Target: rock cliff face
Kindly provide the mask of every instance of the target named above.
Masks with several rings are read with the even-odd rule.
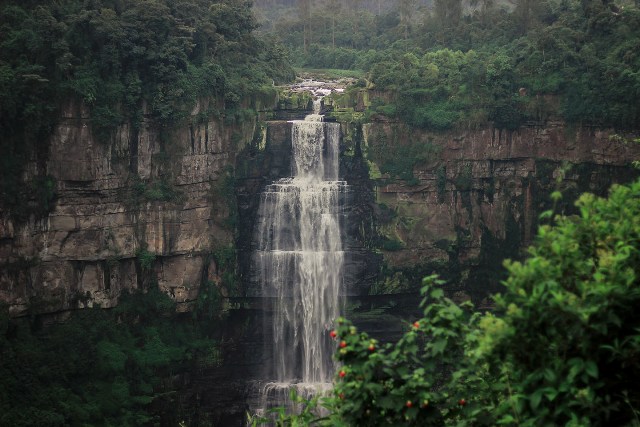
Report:
[[[502,132],[492,129],[436,134],[414,132],[396,123],[374,123],[365,125],[363,138],[350,148],[355,157],[360,149],[374,172],[403,146],[419,143],[428,148],[414,165],[410,184],[391,173],[373,175],[376,202],[371,208],[378,236],[371,246],[382,253],[384,258],[382,274],[371,290],[375,293],[392,293],[416,289],[422,276],[435,271],[446,277],[455,288],[480,302],[488,293],[499,290],[503,258],[520,258],[525,247],[531,244],[539,224],[539,214],[553,207],[549,194],[557,189],[563,192],[563,202],[554,208],[571,214],[577,194],[587,191],[603,195],[612,183],[628,181],[639,175],[629,162],[639,158],[640,151],[637,147],[610,139],[611,132],[589,128],[571,129],[558,122],[523,127],[517,132]],[[367,218],[350,226],[372,229]]]
[[[436,272],[449,281],[450,289],[462,298],[470,297],[481,304],[488,294],[500,291],[500,280],[505,276],[502,263],[505,258],[520,258],[535,236],[541,212],[550,209],[571,214],[576,196],[587,190],[603,196],[612,183],[628,181],[639,175],[629,164],[640,156],[640,148],[610,138],[612,132],[588,128],[571,129],[559,121],[522,127],[517,133],[493,129],[440,133],[415,132],[399,123],[375,122],[363,126],[344,124],[340,173],[351,188],[343,245],[346,251],[345,294],[354,295],[411,293],[416,291],[425,275]],[[251,244],[261,188],[280,177],[290,176],[291,124],[285,121],[266,122],[265,138],[261,143],[245,150],[240,157],[242,164],[238,169],[239,225],[238,253],[245,295],[256,296],[260,294],[251,270]],[[555,208],[549,196],[556,190],[563,192],[563,199]]]
[[[55,204],[48,216],[21,223],[13,221],[9,212],[1,212],[0,228],[0,300],[9,304],[11,315],[55,312],[98,305],[105,307],[114,306],[122,290],[140,288],[153,279],[185,309],[196,298],[202,281],[215,276],[217,269],[212,254],[216,249],[233,243],[233,229],[227,225],[231,207],[224,197],[225,178],[235,165],[236,155],[243,143],[253,138],[255,122],[227,126],[223,119],[211,118],[195,121],[208,106],[203,102],[192,113],[192,124],[169,133],[146,118],[137,130],[128,124],[121,125],[108,141],[98,141],[92,134],[88,109],[71,101],[62,110],[62,116],[48,144],[46,174],[55,180]],[[27,174],[36,168],[31,164]]]
[[[208,107],[204,102],[192,112],[192,124],[169,133],[146,119],[138,129],[124,123],[107,142],[93,138],[88,110],[80,104],[70,103],[63,108],[60,122],[47,145],[46,173],[56,183],[54,207],[46,217],[18,223],[5,211],[0,216],[0,300],[9,304],[11,314],[51,313],[97,305],[114,307],[122,290],[143,288],[153,280],[179,303],[180,310],[188,310],[204,281],[221,282],[214,255],[220,248],[237,247],[242,295],[253,295],[250,264],[251,244],[260,191],[267,184],[290,173],[291,129],[286,120],[272,121],[259,128],[255,120],[237,125],[215,117],[197,120]],[[424,275],[437,271],[452,283],[452,289],[480,301],[489,293],[498,290],[504,257],[518,257],[534,238],[540,212],[553,207],[548,195],[558,187],[565,195],[558,208],[570,213],[575,196],[584,190],[604,194],[611,183],[632,180],[638,173],[627,165],[640,157],[640,148],[609,139],[610,132],[588,128],[570,129],[560,123],[522,127],[517,133],[488,129],[434,134],[412,131],[398,123],[376,122],[359,126],[343,124],[341,174],[351,187],[345,242],[347,295],[389,294],[415,291]],[[418,158],[418,162],[399,163],[405,170],[388,166],[404,157]],[[404,149],[418,144],[422,149],[418,154]],[[36,174],[35,160],[25,174]],[[287,110],[287,120],[296,116]]]

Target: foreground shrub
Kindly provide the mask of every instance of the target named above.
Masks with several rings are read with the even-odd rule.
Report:
[[[640,268],[640,182],[627,186],[615,186],[606,200],[586,193],[578,201],[580,216],[557,218],[557,226],[545,226],[540,229],[537,243],[530,251],[531,257],[524,263],[507,263],[510,276],[506,282],[506,292],[495,299],[502,316],[494,318],[487,316],[482,320],[493,319],[493,326],[483,328],[476,352],[488,362],[509,366],[510,395],[502,400],[499,413],[503,422],[514,421],[524,425],[552,424],[557,425],[637,425],[640,406],[640,386],[635,379],[640,378],[640,313],[638,309],[640,298],[639,274]]]

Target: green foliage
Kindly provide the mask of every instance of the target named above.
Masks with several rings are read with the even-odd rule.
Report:
[[[315,424],[336,426],[427,425],[485,426],[506,425],[536,426],[543,425],[595,426],[605,425],[638,425],[640,388],[635,380],[640,375],[637,358],[640,353],[640,319],[637,309],[640,299],[640,181],[627,186],[614,186],[607,200],[586,193],[576,203],[580,214],[572,217],[556,216],[554,225],[541,226],[535,246],[530,249],[530,258],[524,262],[506,262],[509,273],[504,292],[496,297],[495,313],[474,313],[469,303],[455,304],[445,296],[442,282],[431,276],[424,279],[423,298],[424,317],[412,324],[398,342],[382,345],[340,318],[336,329],[338,345],[337,358],[342,364],[336,376],[333,397],[323,404],[331,412],[327,418],[317,420]]]
[[[393,179],[400,179],[405,181],[410,185],[415,185],[419,182],[413,173],[415,166],[432,158],[438,151],[439,147],[433,144],[429,141],[425,141],[418,139],[407,139],[399,137],[395,135],[388,136],[382,132],[374,136],[375,143],[368,148],[367,157],[378,165],[379,169],[382,174],[386,174]]]
[[[444,297],[443,290],[432,286],[433,276],[425,281],[424,294],[425,317],[406,327],[408,331],[397,343],[381,345],[363,333],[359,333],[349,322],[339,319],[337,331],[341,347],[338,351],[338,358],[343,364],[335,387],[334,414],[346,425],[425,425],[443,425],[447,419],[455,420],[460,418],[465,408],[458,403],[462,397],[456,389],[459,379],[450,373],[454,369],[462,369],[465,338],[469,331],[469,320],[472,314],[468,306],[458,306]],[[472,377],[464,381],[473,381]]]
[[[411,283],[403,272],[395,271],[385,263],[382,265],[380,277],[371,287],[369,291],[369,295],[390,295],[398,293],[405,293],[410,291]]]
[[[55,197],[55,187],[56,183],[54,178],[50,176],[38,176],[32,184],[34,188],[33,187],[33,192],[36,196],[37,202],[37,206],[45,212],[47,212],[51,210],[53,206],[53,202]]]
[[[510,2],[477,0],[466,2],[457,0],[378,2],[327,0],[313,3],[305,16],[284,7],[277,9],[270,6],[275,2],[262,2],[262,11],[270,17],[264,26],[288,47],[297,66],[342,67],[364,72],[374,96],[384,92],[384,102],[372,107],[373,112],[401,120],[415,127],[437,131],[460,127],[485,126],[490,123],[501,129],[515,130],[528,120],[543,121],[560,116],[570,122],[629,129],[637,128],[640,121],[640,109],[638,105],[640,56],[637,51],[640,39],[637,29],[640,25],[640,10],[637,2],[588,0],[551,0],[547,1],[515,0]],[[290,4],[301,2],[277,2]]]
[[[202,284],[192,312],[194,318],[198,319],[202,318],[210,320],[219,317],[223,313],[222,296],[216,283],[208,281],[206,283]]]
[[[234,268],[236,261],[236,248],[232,245],[227,246],[223,246],[219,247],[213,251],[213,258],[218,268],[223,269]]]
[[[145,248],[141,248],[136,251],[136,256],[141,267],[143,271],[147,271],[152,268],[156,258],[156,254],[147,250],[145,246]]]
[[[0,5],[0,138],[4,142],[0,146],[0,204],[17,219],[26,220],[31,212],[23,207],[33,205],[22,181],[27,160],[37,159],[39,172],[45,170],[48,141],[59,118],[60,106],[75,108],[67,113],[79,114],[79,103],[90,110],[90,130],[99,141],[111,139],[116,126],[128,121],[136,131],[145,116],[154,120],[164,129],[184,123],[198,100],[204,97],[217,98],[222,108],[238,109],[241,100],[250,100],[266,86],[293,79],[294,74],[283,48],[270,37],[256,38],[252,32],[255,27],[249,1],[223,0],[213,3],[203,0],[90,1],[73,0],[62,2],[29,2],[10,0]],[[154,199],[165,199],[165,193],[153,191],[149,195]]]
[[[386,239],[382,241],[382,249],[386,250],[387,251],[397,251],[402,249],[405,247],[404,243],[398,240],[394,240]]]
[[[157,423],[163,407],[172,409],[163,415],[163,419],[177,418],[180,414],[180,406],[168,377],[188,373],[194,360],[206,357],[215,343],[202,332],[197,324],[181,321],[175,314],[175,303],[165,294],[153,288],[144,293],[123,294],[120,306],[111,311],[98,308],[82,310],[74,313],[64,322],[51,325],[42,330],[27,319],[8,319],[6,307],[0,309],[0,424],[22,426],[59,425],[110,425],[137,426]]]
[[[234,245],[229,245],[225,246],[218,246],[212,253],[212,257],[215,262],[216,270],[216,274],[220,277],[220,281],[217,285],[223,287],[227,292],[232,293],[236,292],[238,288],[237,263],[237,251]]]
[[[56,198],[56,180],[52,177],[48,175],[37,175],[30,180],[24,185],[21,181],[21,176],[9,176],[8,174],[14,172],[18,173],[19,164],[13,163],[16,159],[10,155],[0,161],[8,167],[4,171],[7,175],[0,180],[0,191],[5,197],[5,203],[11,207],[10,213],[14,219],[24,221],[33,215],[37,218],[44,216],[53,210]]]
[[[138,204],[143,202],[156,201],[179,201],[181,194],[168,181],[165,176],[158,180],[143,180],[135,177],[132,186],[133,193],[132,195],[134,203]]]
[[[295,390],[291,388],[289,400],[296,407],[301,409],[294,414],[288,413],[285,408],[281,407],[273,408],[268,410],[266,416],[248,415],[247,424],[253,427],[261,425],[267,425],[279,427],[298,427],[312,425],[324,419],[318,415],[319,405],[319,400],[326,401],[318,396],[307,399],[297,394]]]
[[[339,47],[335,48],[329,47],[322,47],[315,44],[309,48],[309,54],[305,57],[306,61],[302,65],[307,68],[328,68],[348,70],[353,69],[358,59],[359,51],[354,49]]]
[[[454,179],[454,183],[459,191],[467,191],[471,190],[473,178],[472,167],[472,163],[463,163],[461,169],[455,177]]]
[[[360,70],[341,69],[333,68],[312,68],[307,67],[296,69],[297,74],[303,78],[308,77],[322,79],[335,80],[343,78],[350,78],[361,79],[364,77],[364,73]],[[362,86],[363,80],[360,80],[360,86]]]
[[[230,166],[228,166],[223,173],[212,186],[212,196],[215,200],[214,205],[219,209],[225,209],[225,218],[223,226],[231,230],[235,230],[238,220],[238,210],[236,194],[235,190],[236,184],[235,170]],[[221,200],[225,202],[222,206],[219,202]]]
[[[640,262],[640,223],[637,219],[640,209],[640,182],[627,186],[615,186],[606,200],[585,193],[576,204],[580,211],[579,217],[558,217],[556,226],[542,226],[537,243],[530,251],[531,258],[523,264],[515,262],[506,264],[511,275],[505,283],[507,291],[496,299],[500,311],[506,313],[500,335],[489,338],[490,331],[484,331],[480,343],[490,348],[483,349],[487,354],[497,356],[511,366],[512,391],[516,412],[511,415],[524,419],[535,419],[542,423],[592,425],[626,425],[637,419],[637,404],[640,400],[640,391],[631,379],[639,375],[637,365],[631,362],[640,352],[639,317],[635,308],[640,298],[638,278]],[[499,410],[507,417],[508,412],[503,403]]]

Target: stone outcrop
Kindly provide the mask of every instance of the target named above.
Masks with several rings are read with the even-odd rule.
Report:
[[[629,181],[639,175],[629,164],[640,157],[640,148],[611,138],[612,132],[589,128],[570,129],[559,122],[521,127],[516,133],[489,129],[442,133],[422,133],[408,130],[399,123],[380,123],[365,124],[361,148],[372,169],[376,169],[375,159],[381,156],[392,156],[399,145],[419,142],[428,147],[428,155],[414,165],[411,184],[392,175],[373,176],[375,188],[374,222],[381,239],[374,246],[383,254],[385,270],[373,292],[400,292],[417,288],[423,275],[438,272],[452,282],[452,287],[465,292],[480,301],[489,293],[499,290],[503,258],[521,258],[525,247],[531,244],[539,224],[538,216],[542,211],[554,208],[549,196],[556,188],[563,193],[563,202],[555,207],[556,212],[572,213],[576,196],[586,190],[603,196],[612,183]]]
[[[88,109],[81,104],[70,102],[62,108],[62,116],[48,143],[46,174],[55,180],[55,206],[45,218],[32,218],[26,223],[16,223],[8,212],[2,212],[0,220],[0,300],[9,304],[11,315],[54,312],[92,306],[113,307],[122,291],[142,288],[153,280],[179,303],[179,308],[184,309],[196,298],[202,280],[215,274],[216,266],[210,254],[217,248],[233,244],[233,229],[226,224],[231,210],[221,191],[227,171],[234,169],[237,151],[254,136],[255,121],[241,125],[227,125],[221,117],[195,121],[207,107],[204,100],[192,113],[193,122],[170,132],[145,119],[137,130],[129,124],[120,125],[108,141],[99,141],[92,133]],[[27,175],[36,167],[28,165]]]

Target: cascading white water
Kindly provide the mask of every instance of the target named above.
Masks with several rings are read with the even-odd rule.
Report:
[[[332,359],[333,347],[328,334],[332,324],[339,314],[339,292],[343,278],[344,253],[342,247],[340,225],[347,185],[338,179],[338,149],[340,133],[339,124],[323,122],[317,101],[314,106],[314,114],[308,115],[305,121],[292,121],[293,177],[281,179],[267,186],[261,196],[256,242],[257,248],[254,254],[255,266],[259,271],[263,296],[274,297],[276,306],[273,321],[273,365],[269,379],[262,391],[263,408],[274,405],[288,405],[285,398],[293,386],[301,394],[307,395],[330,388],[334,368]]]

